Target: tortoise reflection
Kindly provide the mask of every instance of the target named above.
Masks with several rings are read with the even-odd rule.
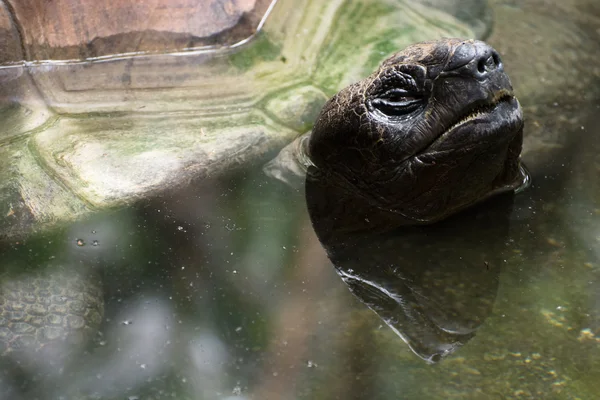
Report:
[[[336,210],[338,198],[324,195],[326,183],[311,176],[309,171],[306,188],[307,205],[315,231],[340,276],[355,296],[372,310],[396,333],[406,342],[415,354],[430,363],[438,362],[468,342],[492,311],[498,289],[500,273],[510,247],[509,219],[513,203],[513,194],[501,195],[436,224],[424,226],[404,227],[386,232],[386,227],[380,226],[374,229],[366,219],[363,228],[356,226],[355,214],[368,214],[369,210]],[[344,225],[345,221],[353,226]]]

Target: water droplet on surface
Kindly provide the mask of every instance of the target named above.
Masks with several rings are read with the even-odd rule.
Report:
[[[80,247],[85,245],[85,243],[83,239],[76,239],[76,242],[77,246],[81,246]]]
[[[92,245],[94,246],[98,246],[99,244],[98,240],[93,240]]]

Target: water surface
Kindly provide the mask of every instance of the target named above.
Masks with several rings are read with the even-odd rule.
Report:
[[[3,399],[68,399],[72,398],[133,399],[501,399],[505,398],[594,399],[600,391],[600,119],[600,68],[600,9],[591,0],[541,7],[541,1],[493,1],[495,24],[489,40],[500,51],[526,114],[524,161],[532,173],[533,187],[515,196],[509,211],[500,221],[504,233],[482,229],[478,243],[471,239],[454,248],[455,254],[483,254],[495,245],[494,258],[481,263],[482,272],[462,280],[480,282],[491,305],[479,314],[474,335],[452,354],[434,366],[421,360],[383,320],[349,291],[316,236],[307,213],[303,192],[264,177],[259,165],[216,179],[184,186],[123,209],[114,209],[29,237],[7,240],[0,244],[4,283],[36,274],[79,275],[103,291],[103,316],[98,327],[64,351],[64,357],[49,358],[44,362],[5,357],[0,384]],[[461,291],[460,282],[439,278],[432,290]]]

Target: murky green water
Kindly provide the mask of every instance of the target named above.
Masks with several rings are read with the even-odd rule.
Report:
[[[304,193],[267,178],[259,167],[183,186],[126,208],[91,214],[64,226],[28,236],[6,239],[0,245],[3,296],[11,285],[26,284],[31,276],[49,280],[40,296],[53,301],[45,310],[32,311],[59,328],[63,322],[51,319],[66,310],[73,326],[81,323],[80,315],[98,316],[63,346],[36,348],[35,352],[7,352],[1,359],[0,398],[13,399],[446,399],[594,399],[600,396],[600,66],[600,8],[592,1],[583,0],[543,7],[541,1],[509,1],[493,0],[495,26],[488,40],[502,55],[526,114],[524,161],[530,168],[534,184],[499,212],[496,203],[483,204],[483,223],[472,225],[460,214],[449,222],[457,234],[448,239],[432,234],[427,256],[448,260],[447,269],[433,269],[434,279],[423,283],[423,298],[432,299],[428,309],[451,309],[442,316],[458,326],[473,328],[460,348],[437,364],[424,363],[384,321],[349,291],[315,234],[307,212]],[[362,262],[380,262],[386,247],[395,246],[405,260],[417,260],[416,241],[389,244],[385,240],[358,250]],[[453,270],[452,257],[481,260],[480,269]],[[15,318],[34,300],[24,296],[1,316]],[[477,287],[473,296],[465,296],[470,286]],[[28,347],[14,338],[14,348]],[[440,250],[452,246],[451,257]],[[54,285],[54,279],[72,286]],[[3,297],[4,305],[16,299]],[[0,328],[3,340],[10,334]]]

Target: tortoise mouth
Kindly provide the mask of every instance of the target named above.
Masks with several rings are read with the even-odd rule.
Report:
[[[493,98],[474,102],[468,105],[463,113],[458,117],[454,123],[450,124],[448,128],[443,131],[438,140],[449,134],[451,134],[466,125],[487,123],[497,127],[510,126],[517,122],[520,117],[519,109],[520,107],[517,100],[510,91],[503,89],[495,93]]]

